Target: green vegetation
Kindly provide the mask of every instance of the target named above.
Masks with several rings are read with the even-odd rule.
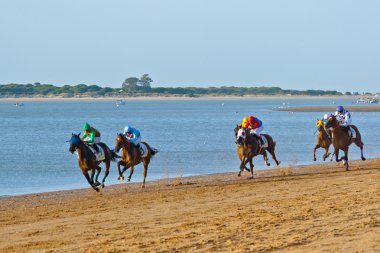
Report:
[[[340,92],[332,90],[306,90],[302,91],[298,90],[285,90],[278,87],[242,87],[228,86],[203,88],[197,87],[151,87],[152,80],[148,74],[144,74],[140,79],[135,77],[130,77],[125,80],[120,88],[101,87],[96,85],[79,84],[74,86],[66,85],[60,87],[49,84],[42,84],[38,83],[30,84],[10,84],[0,85],[0,97],[7,97],[42,96],[60,96],[64,97],[85,96],[99,97],[102,96],[143,96],[147,95],[166,96],[182,96],[195,97],[205,95],[215,96],[228,95],[236,96],[253,95],[305,95],[314,96],[337,95],[344,95]],[[355,95],[359,93],[346,92],[345,95]]]

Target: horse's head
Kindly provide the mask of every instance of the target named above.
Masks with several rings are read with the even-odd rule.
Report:
[[[118,133],[116,137],[116,142],[115,151],[118,152],[119,152],[119,151],[123,146],[125,142],[125,138],[123,134],[122,133]]]
[[[323,130],[323,129],[325,125],[324,121],[320,119],[317,119],[316,124],[316,126],[319,131]]]
[[[331,114],[325,125],[325,129],[326,128],[336,127],[338,125],[338,121],[336,117],[336,116]]]
[[[242,145],[246,138],[246,132],[243,128],[239,128],[239,129],[236,134],[236,142],[238,145]]]
[[[79,148],[82,141],[81,141],[80,137],[80,133],[78,134],[77,135],[72,133],[72,137],[71,138],[68,142],[70,143],[69,151],[73,154],[75,150]]]

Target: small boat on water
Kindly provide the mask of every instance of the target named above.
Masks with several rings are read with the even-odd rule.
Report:
[[[116,103],[116,107],[118,107],[122,105],[125,105],[126,104],[124,100],[116,100],[115,105]]]
[[[25,105],[21,102],[18,102],[13,105],[17,107],[23,106]]]
[[[356,100],[356,103],[379,103],[379,102],[378,98],[374,97],[370,98],[372,97],[368,97],[366,98],[358,98],[360,99]]]

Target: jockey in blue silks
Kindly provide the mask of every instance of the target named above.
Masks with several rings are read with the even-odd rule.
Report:
[[[124,136],[132,143],[137,147],[138,147],[140,142],[141,142],[141,136],[140,131],[135,128],[134,128],[130,126],[126,126],[124,129]]]

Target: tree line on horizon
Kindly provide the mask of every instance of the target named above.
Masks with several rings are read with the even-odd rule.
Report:
[[[279,87],[242,87],[232,86],[210,87],[205,88],[199,87],[151,87],[152,80],[147,73],[140,78],[132,77],[125,79],[120,88],[101,87],[97,85],[87,85],[85,84],[57,86],[50,84],[43,84],[39,83],[29,84],[17,84],[13,83],[0,85],[0,96],[4,97],[41,96],[61,96],[65,97],[84,96],[90,96],[95,97],[106,96],[110,97],[115,96],[130,96],[161,95],[166,96],[175,95],[193,97],[205,95],[217,96],[226,95],[242,96],[247,95],[307,95],[311,96],[340,95],[373,95],[370,93],[364,93],[360,94],[357,92],[352,93],[350,92],[343,93],[333,90],[301,90],[283,89]]]

